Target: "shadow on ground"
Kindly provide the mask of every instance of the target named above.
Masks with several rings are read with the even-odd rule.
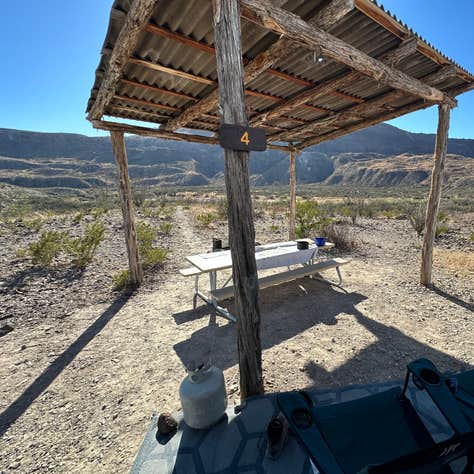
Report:
[[[353,316],[359,324],[376,337],[376,342],[369,344],[360,351],[349,355],[347,362],[330,372],[313,361],[306,364],[303,369],[311,382],[307,389],[335,388],[353,384],[363,384],[402,379],[408,362],[420,357],[428,357],[443,371],[461,371],[469,368],[465,363],[416,339],[391,326],[387,325],[365,316],[356,306],[368,298],[364,295],[356,292],[345,293],[322,282],[306,279],[298,281],[261,291],[260,305],[262,317],[262,350],[268,349],[290,339],[316,325],[332,326],[338,324],[338,317],[344,315]],[[207,306],[201,306],[195,311],[174,314],[177,323],[181,323],[209,316],[209,324],[193,333],[190,338],[176,344],[174,348],[184,365],[207,362],[213,363],[224,370],[237,364],[236,324],[226,323],[218,316],[217,321]],[[232,312],[234,306],[230,305],[228,309]]]
[[[23,415],[28,408],[53,382],[62,372],[76,357],[104,328],[128,301],[129,296],[124,295],[117,298],[88,328],[43,371],[41,375],[37,377],[15,401],[0,414],[0,437],[6,432],[11,425]]]
[[[433,292],[442,297],[455,304],[468,310],[469,311],[474,313],[474,305],[467,302],[461,299],[456,296],[449,293],[434,285],[433,284],[430,288]]]
[[[46,277],[49,279],[67,284],[77,280],[81,279],[84,273],[84,269],[67,267],[49,268],[48,269],[32,266],[13,273],[3,282],[2,293],[8,293],[13,292],[17,289],[22,288],[28,281],[42,277]]]
[[[355,306],[367,298],[359,293],[346,293],[325,283],[315,280],[305,279],[271,288],[260,291],[260,306],[262,317],[262,349],[266,349],[277,345],[318,324],[331,325],[337,324],[337,316],[342,313],[353,314],[358,313]],[[190,338],[178,343],[174,347],[177,354],[185,366],[192,365],[196,363],[211,362],[224,370],[237,364],[236,331],[236,325],[230,322],[226,324],[221,317],[217,316],[219,325],[216,324],[216,316],[210,308],[204,305],[189,311],[174,314],[175,321],[180,324],[200,318],[209,317],[209,324],[194,332]],[[299,298],[298,303],[298,314],[293,317],[294,311],[295,298]],[[232,303],[228,307],[231,313],[234,309]]]

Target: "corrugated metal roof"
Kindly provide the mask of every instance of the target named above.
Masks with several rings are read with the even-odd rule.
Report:
[[[122,80],[118,85],[114,97],[106,107],[106,115],[162,124],[211,92],[217,85],[216,63],[213,49],[212,2],[208,0],[159,0],[149,23],[161,30],[161,34],[147,29],[140,34],[132,59],[125,67]],[[356,0],[356,7],[334,26],[329,29],[330,33],[373,57],[377,57],[394,49],[409,36],[418,37],[422,47],[395,66],[403,72],[420,80],[448,65],[456,65],[456,76],[435,86],[447,93],[454,88],[474,82],[472,75],[434,48],[376,2],[371,0]],[[246,103],[252,116],[267,112],[303,91],[349,72],[345,65],[327,59],[320,63],[314,61],[314,54],[301,46],[297,51],[275,64],[271,70],[261,74],[247,86]],[[300,106],[288,113],[263,125],[270,136],[283,130],[290,130],[335,112],[350,110],[364,100],[370,100],[391,91],[390,87],[382,86],[368,76],[363,78],[324,97]],[[133,0],[114,0],[109,25],[88,106],[88,111],[95,99],[107,69],[109,58]],[[276,35],[242,18],[242,48],[245,60],[250,60],[279,39]],[[328,0],[288,0],[282,7],[309,20]],[[194,120],[189,126],[200,130],[217,131],[219,122],[217,109]],[[395,108],[416,102],[420,99],[409,94],[389,105]],[[393,24],[385,25],[371,14],[374,10]],[[372,113],[372,117],[381,116],[387,111],[383,108]],[[335,128],[349,125],[346,120],[334,123]],[[181,72],[181,76],[170,74],[170,69]],[[185,44],[185,40],[193,40],[195,44]],[[176,33],[183,41],[176,41]]]

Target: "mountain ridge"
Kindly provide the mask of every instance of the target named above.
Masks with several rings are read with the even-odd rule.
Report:
[[[429,179],[435,134],[410,133],[387,124],[381,124],[304,150],[297,158],[297,182],[307,183],[387,185],[410,184],[426,184]],[[0,128],[0,182],[27,187],[63,187],[84,188],[112,184],[115,179],[115,166],[109,137],[89,137],[82,134],[37,132]],[[130,175],[134,181],[143,185],[192,185],[197,186],[221,182],[224,166],[221,147],[182,142],[174,142],[153,138],[134,136],[126,136]],[[250,169],[253,185],[275,184],[286,184],[288,180],[288,156],[283,152],[268,150],[262,153],[251,154]],[[471,170],[474,160],[474,139],[450,139],[448,145],[449,157],[447,171],[448,179],[462,180],[467,177],[471,179]]]

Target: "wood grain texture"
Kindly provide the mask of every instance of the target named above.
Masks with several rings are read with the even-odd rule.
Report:
[[[109,131],[115,131],[143,136],[159,138],[176,141],[180,141],[204,144],[213,145],[219,144],[219,140],[215,137],[185,133],[168,132],[157,128],[144,127],[120,123],[101,120],[102,121],[92,121],[94,128]],[[290,148],[286,146],[269,144],[266,148],[288,152]]]
[[[373,58],[347,43],[319,28],[310,25],[295,14],[276,7],[267,0],[239,0],[243,16],[247,19],[278,34],[286,35],[309,49],[320,51],[326,57],[344,64],[374,79],[382,84],[413,94],[435,103],[447,103],[452,105],[451,99],[442,92],[419,81]]]
[[[432,272],[433,250],[437,224],[439,208],[441,196],[448,140],[450,119],[450,107],[446,104],[441,104],[438,109],[438,124],[434,154],[434,164],[431,179],[431,187],[427,205],[422,252],[422,260],[420,274],[420,283],[427,286],[432,284]]]
[[[342,75],[338,78],[328,81],[306,90],[296,95],[282,104],[270,110],[252,118],[251,123],[254,126],[259,126],[264,124],[265,122],[273,120],[290,111],[298,106],[323,98],[335,90],[349,86],[358,81],[363,79],[365,75],[357,71],[353,71],[349,73]],[[400,61],[416,52],[416,38],[412,38],[402,43],[395,49],[378,57],[378,60],[393,67]]]
[[[248,85],[261,74],[269,69],[277,62],[284,57],[287,57],[298,50],[301,47],[286,36],[273,44],[266,50],[262,52],[246,64],[244,71],[244,86]],[[188,123],[202,114],[215,108],[219,99],[217,87],[197,103],[189,107],[178,116],[167,123],[163,125],[163,129],[171,131],[184,127]],[[311,25],[317,26],[323,29],[328,29],[336,23],[354,8],[353,0],[332,0],[321,9],[309,23]],[[276,6],[283,5],[285,1],[279,0],[272,3]]]
[[[237,339],[239,363],[241,396],[243,399],[263,392],[262,354],[260,334],[260,312],[258,302],[258,277],[255,256],[255,235],[249,179],[249,153],[225,149],[225,176],[228,206],[229,241],[233,265],[232,269],[237,321]],[[226,0],[213,0],[214,22],[214,31],[216,47],[217,70],[219,81],[220,106],[224,123],[246,125],[247,119],[245,107],[241,45],[240,14],[237,2]]]
[[[296,235],[295,236],[296,220],[296,158],[297,154],[296,151],[291,151],[289,156],[290,160],[289,175],[290,199],[289,216],[289,240],[294,240]]]
[[[124,136],[123,132],[115,131],[110,132],[114,156],[115,160],[117,164],[119,181],[119,194],[121,203],[123,218],[123,224],[129,264],[130,278],[130,283],[134,286],[140,285],[143,279],[143,272],[139,254],[136,232],[131,190]]]
[[[271,137],[272,140],[296,140],[302,135],[308,135],[317,131],[322,128],[329,127],[338,122],[354,120],[361,120],[365,118],[369,118],[384,108],[390,111],[390,107],[387,108],[387,104],[406,97],[406,93],[398,90],[394,90],[373,99],[368,100],[361,104],[345,109],[340,112],[334,112],[321,119],[317,119],[310,124],[292,129],[291,131],[283,132]],[[456,72],[454,66],[447,66],[439,71],[428,75],[420,80],[430,85],[436,85],[441,83],[447,79],[455,76]]]
[[[139,36],[143,28],[148,22],[153,10],[157,3],[157,0],[134,0],[127,15],[124,23],[117,37],[108,65],[104,78],[101,84],[95,100],[90,109],[88,116],[89,120],[96,120],[101,118],[104,112],[106,106],[110,101],[115,93],[118,83],[122,76],[129,57],[132,53],[136,45]]]

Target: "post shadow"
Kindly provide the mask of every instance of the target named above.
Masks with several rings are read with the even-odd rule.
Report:
[[[341,313],[353,314],[357,311],[355,306],[366,299],[364,295],[357,293],[346,293],[323,282],[306,278],[260,291],[260,305],[262,317],[262,329],[261,338],[263,351],[291,338],[317,324],[333,325],[337,324],[337,316]],[[210,362],[224,370],[238,363],[237,354],[236,325],[230,322],[226,324],[223,319],[218,316],[218,324],[213,322],[212,311],[206,306],[201,306],[194,311],[189,311],[172,315],[178,321],[190,321],[196,319],[198,314],[202,317],[210,315],[210,324],[197,330],[187,339],[175,344],[174,349],[184,366],[195,364]],[[294,303],[296,298],[301,298],[298,302],[298,314],[294,314]],[[233,309],[231,303],[228,307],[231,314]]]
[[[467,302],[459,298],[454,295],[448,293],[435,285],[430,285],[428,288],[440,296],[459,306],[464,308],[468,310],[469,311],[474,313],[474,305]]]
[[[345,363],[330,372],[313,361],[308,362],[304,367],[305,372],[313,382],[305,389],[316,390],[322,386],[334,388],[338,388],[355,384],[363,384],[402,380],[406,371],[406,365],[413,360],[420,358],[429,358],[441,371],[458,372],[470,369],[470,365],[450,355],[425,344],[392,326],[388,326],[368,317],[356,310],[353,314],[358,322],[376,337],[377,341],[357,352]],[[337,347],[333,350],[337,351]]]
[[[66,349],[27,387],[23,393],[0,414],[0,438],[7,431],[12,424],[18,420],[29,407],[53,382],[62,372],[88,344],[104,328],[126,303],[131,295],[120,295],[70,346]]]

